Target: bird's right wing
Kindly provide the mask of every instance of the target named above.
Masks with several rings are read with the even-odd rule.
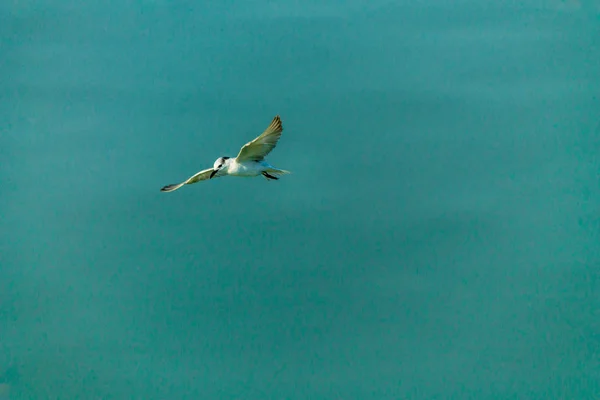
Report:
[[[209,179],[212,172],[213,172],[213,168],[208,168],[197,173],[185,181],[177,184],[172,184],[165,186],[160,190],[163,192],[170,192],[174,191],[187,184],[192,184],[201,181]]]
[[[259,136],[250,142],[249,142],[242,147],[236,158],[237,162],[250,161],[260,161],[270,152],[275,148],[283,130],[282,123],[278,114],[274,118],[268,128]]]

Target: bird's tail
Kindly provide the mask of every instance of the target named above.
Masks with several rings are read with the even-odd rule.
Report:
[[[280,169],[272,167],[267,170],[268,173],[276,175],[282,175],[289,174],[292,172],[285,170]]]

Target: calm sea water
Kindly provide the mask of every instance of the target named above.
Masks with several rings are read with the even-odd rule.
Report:
[[[312,1],[256,2],[132,1],[25,1],[3,1],[0,6],[0,377],[0,398],[22,399],[579,399],[600,397],[600,199],[598,150],[600,145],[600,5],[592,0],[504,2],[460,1]],[[200,183],[166,195],[158,190],[211,165],[219,155],[235,156],[240,146],[260,133],[278,113],[286,129],[269,161],[294,173],[276,181],[230,178]]]

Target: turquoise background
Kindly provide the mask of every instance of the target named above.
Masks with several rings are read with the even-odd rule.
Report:
[[[254,1],[4,1],[0,5],[0,375],[6,368],[11,399],[587,399],[600,397],[600,199],[598,151],[600,147],[600,5],[592,1]],[[161,194],[160,188],[210,166],[219,155],[236,156],[240,146],[262,132],[277,113],[283,118],[284,134],[268,161],[293,173],[279,180],[224,178]]]

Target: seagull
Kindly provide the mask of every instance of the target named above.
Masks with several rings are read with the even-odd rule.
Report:
[[[224,156],[218,158],[214,163],[213,168],[208,168],[197,173],[181,183],[167,185],[160,189],[163,192],[171,192],[176,190],[187,184],[192,184],[197,182],[219,177],[227,176],[250,177],[263,176],[268,180],[276,180],[280,179],[275,175],[283,175],[291,172],[276,168],[269,164],[264,158],[275,148],[283,130],[282,123],[278,114],[265,131],[259,136],[253,140],[245,144],[240,150],[236,158],[232,158]]]

